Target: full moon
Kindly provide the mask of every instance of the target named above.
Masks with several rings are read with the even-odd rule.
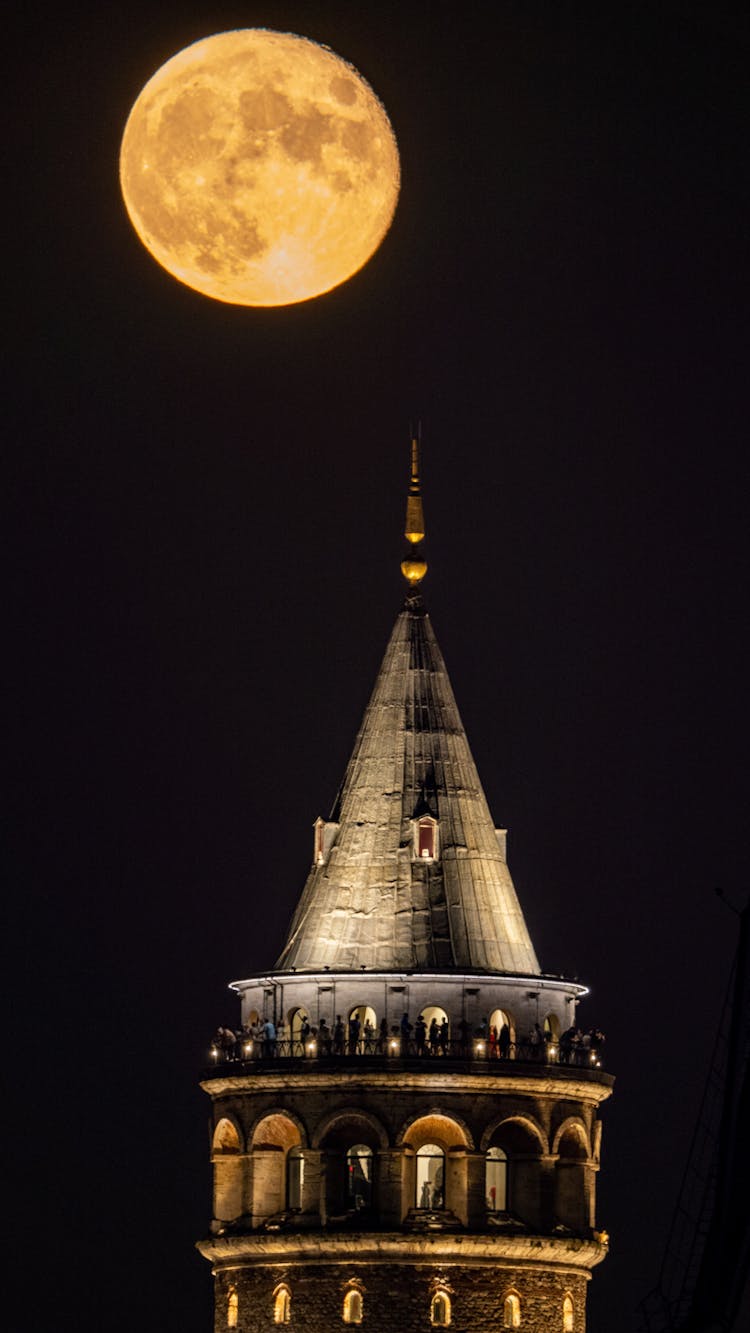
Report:
[[[120,183],[129,217],[142,243],[170,274],[197,291],[223,302],[253,306],[278,306],[304,301],[331,290],[357,272],[376,250],[390,226],[398,198],[400,174],[396,140],[384,108],[367,83],[352,66],[326,48],[300,36],[248,28],[210,36],[177,53],[155,73],[135,100],[124,130],[120,155]]]

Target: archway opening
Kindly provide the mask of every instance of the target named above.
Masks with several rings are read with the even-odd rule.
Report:
[[[500,1058],[509,1058],[512,1053],[512,1049],[515,1039],[515,1032],[514,1025],[511,1015],[505,1010],[498,1008],[490,1013],[488,1030],[489,1052],[490,1056],[496,1056]]]
[[[370,1207],[372,1202],[373,1164],[374,1159],[372,1149],[361,1143],[357,1143],[348,1149],[346,1156],[346,1190],[348,1207],[357,1210]]]
[[[442,1148],[434,1143],[427,1143],[418,1149],[416,1156],[416,1207],[420,1209],[438,1210],[445,1207],[444,1187],[445,1169],[445,1154]]]
[[[217,1124],[214,1132],[212,1148],[214,1155],[232,1155],[240,1152],[240,1144],[238,1132],[233,1123],[226,1118],[221,1118]]]
[[[489,1212],[505,1212],[507,1207],[507,1155],[502,1148],[494,1146],[489,1148],[486,1158],[486,1205]]]
[[[377,1020],[375,1011],[370,1005],[358,1005],[351,1009],[348,1016],[348,1045],[350,1054],[373,1053],[375,1049]]]
[[[310,1019],[308,1010],[301,1005],[289,1011],[289,1031],[290,1053],[296,1055],[304,1054],[304,1043],[310,1029]]]
[[[447,1012],[440,1006],[430,1005],[421,1010],[415,1028],[414,1038],[418,1051],[426,1047],[432,1055],[447,1054],[449,1050],[450,1028]]]

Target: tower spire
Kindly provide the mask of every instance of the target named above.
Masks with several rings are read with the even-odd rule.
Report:
[[[412,432],[410,480],[407,498],[404,535],[409,545],[405,558],[401,563],[401,571],[410,589],[415,589],[424,578],[428,567],[421,548],[425,535],[425,525],[421,491],[420,464],[421,426],[418,425],[416,432]]]

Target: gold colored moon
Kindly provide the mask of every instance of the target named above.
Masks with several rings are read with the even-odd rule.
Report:
[[[397,143],[384,108],[357,70],[332,52],[300,36],[249,28],[213,35],[179,52],[156,72],[137,97],[125,126],[120,153],[120,183],[126,207],[137,234],[156,260],[177,279],[203,294],[228,303],[256,306],[277,306],[304,301],[334,288],[357,272],[374,253],[389,228],[398,198],[400,176]]]

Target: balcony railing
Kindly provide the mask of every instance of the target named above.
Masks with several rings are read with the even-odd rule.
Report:
[[[437,1048],[418,1044],[412,1039],[393,1034],[386,1037],[341,1042],[310,1036],[305,1039],[277,1039],[237,1036],[234,1042],[213,1042],[209,1054],[209,1072],[221,1069],[223,1073],[253,1072],[256,1068],[291,1062],[300,1067],[327,1068],[363,1064],[380,1067],[439,1068],[482,1070],[496,1074],[511,1065],[537,1069],[552,1066],[591,1071],[604,1071],[602,1045],[562,1048],[558,1042],[535,1043],[528,1041],[513,1042],[502,1054],[485,1039],[476,1037],[463,1041],[446,1041]]]

